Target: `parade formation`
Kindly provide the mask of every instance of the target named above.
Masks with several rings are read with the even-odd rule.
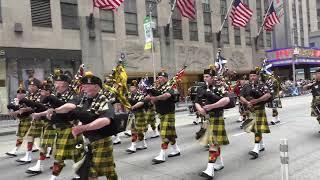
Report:
[[[294,58],[292,62],[292,71],[293,83],[288,86],[291,92],[283,93],[285,82],[289,78],[280,73],[278,67],[273,69],[273,64],[281,66],[266,56],[262,59],[258,51],[260,38],[267,37],[262,31],[273,31],[274,26],[281,23],[272,0],[264,4],[264,12],[259,0],[259,10],[266,15],[257,23],[257,36],[253,37],[248,24],[254,13],[248,5],[249,1],[232,0],[227,9],[227,1],[221,1],[221,26],[218,32],[213,33],[211,25],[203,31],[210,29],[210,41],[205,41],[213,45],[214,55],[205,56],[190,60],[171,62],[171,55],[159,52],[161,61],[156,68],[153,37],[152,6],[157,6],[162,0],[156,0],[149,8],[151,14],[144,19],[144,26],[146,43],[144,49],[152,52],[153,76],[149,74],[141,75],[140,69],[131,77],[127,73],[126,53],[139,50],[120,48],[120,52],[112,52],[120,56],[112,70],[108,71],[112,60],[107,54],[108,62],[104,65],[84,58],[93,56],[83,51],[84,62],[72,62],[74,75],[66,68],[51,63],[50,70],[41,75],[49,77],[36,78],[35,74],[36,64],[24,72],[22,79],[20,73],[18,79],[27,81],[16,82],[14,87],[15,97],[7,106],[9,116],[18,122],[15,141],[11,148],[6,151],[5,156],[19,166],[25,168],[25,173],[29,178],[46,175],[46,171],[50,171],[50,180],[64,179],[63,173],[72,169],[73,179],[88,180],[97,180],[102,177],[111,180],[120,180],[122,175],[118,170],[117,152],[121,151],[123,156],[134,159],[149,152],[156,152],[148,160],[151,167],[157,167],[181,160],[193,153],[200,154],[200,148],[191,153],[184,150],[183,142],[185,137],[180,134],[177,122],[177,103],[184,101],[188,104],[189,115],[195,115],[190,125],[199,128],[191,134],[196,145],[206,150],[206,160],[194,158],[191,163],[201,164],[201,170],[197,170],[197,179],[216,179],[217,172],[226,173],[224,158],[231,154],[227,147],[233,144],[229,136],[236,136],[240,134],[232,135],[227,129],[230,124],[225,113],[235,108],[237,116],[233,120],[237,131],[250,135],[249,141],[240,141],[246,152],[234,162],[241,164],[239,159],[248,159],[249,162],[256,163],[274,152],[267,148],[268,142],[266,137],[270,136],[272,128],[282,124],[283,114],[279,114],[279,109],[283,107],[281,98],[288,94],[295,96],[298,92]],[[253,62],[244,69],[238,69],[233,66],[229,69],[228,64],[229,59],[221,55],[233,55],[232,63],[246,58],[240,50],[235,53],[224,53],[223,43],[224,31],[228,24],[228,17],[230,17],[230,25],[234,26],[234,32],[246,27],[245,32],[249,34],[250,45],[247,44],[247,37],[243,38],[252,53]],[[168,23],[160,30],[160,46],[168,51],[173,47],[170,33],[175,33],[171,24],[176,6],[182,16],[195,23],[197,13],[195,0],[170,0],[170,13]],[[81,41],[81,46],[91,46],[96,39],[94,8],[102,10],[117,10],[125,0],[92,0],[93,10],[81,25],[85,24],[89,35],[89,43]],[[315,80],[300,85],[300,90],[312,92],[311,115],[320,123],[320,68],[315,70]],[[190,78],[191,80],[183,85],[183,79],[191,66],[196,75]],[[137,17],[125,17],[125,22],[138,29]],[[125,135],[130,138],[130,144],[124,144],[125,149],[118,148],[122,142],[121,138]],[[203,11],[204,18],[211,16],[210,4],[207,0],[203,5],[209,5],[210,12]],[[124,13],[137,15],[136,9],[132,11],[129,4]],[[18,151],[26,144],[24,155],[20,159]],[[99,26],[104,26],[111,22],[109,15]],[[146,140],[157,138],[157,150],[151,148],[154,141]],[[281,57],[286,50],[282,50],[274,55]],[[140,52],[132,56],[140,61]],[[287,146],[280,145],[280,150],[288,150]],[[179,19],[175,19],[175,23],[185,24]],[[267,115],[268,110],[272,111],[270,120]],[[44,163],[52,163],[46,170]],[[178,49],[188,58],[183,48]],[[172,62],[176,66],[172,69],[164,69],[170,68]],[[207,53],[200,51],[196,56]],[[136,23],[127,22],[135,19]],[[112,24],[115,17],[112,13]],[[174,54],[173,59],[180,55]],[[281,162],[289,160],[282,158]],[[239,39],[241,47],[241,38],[239,34]],[[93,45],[91,51],[97,47]],[[87,30],[80,33],[86,34]],[[312,76],[309,68],[308,73]]]

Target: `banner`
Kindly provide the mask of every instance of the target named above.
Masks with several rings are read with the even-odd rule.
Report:
[[[143,49],[147,50],[150,50],[152,47],[153,41],[152,26],[152,22],[150,17],[148,15],[146,18],[145,16],[144,23],[145,39],[146,45],[145,43],[145,48]]]

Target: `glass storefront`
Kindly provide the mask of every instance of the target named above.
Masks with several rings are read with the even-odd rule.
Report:
[[[65,72],[73,76],[73,75],[78,69],[81,63],[81,51],[73,50],[42,49],[13,48],[2,48],[5,52],[4,57],[6,61],[7,71],[7,85],[9,100],[11,100],[15,97],[16,91],[19,85],[19,82],[23,82],[23,83],[26,88],[26,81],[31,73],[34,72],[34,77],[42,81],[48,77],[52,74],[55,68],[61,68]]]

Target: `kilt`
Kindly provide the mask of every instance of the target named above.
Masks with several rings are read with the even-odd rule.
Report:
[[[73,137],[72,132],[72,128],[70,127],[66,128],[57,128],[56,130],[57,134],[56,145],[56,150],[54,155],[54,159],[57,161],[63,161],[67,159],[73,160],[76,162],[81,159],[81,154],[83,151],[83,149],[77,149],[76,147],[77,143],[82,143],[83,139],[79,136],[76,138]]]
[[[44,130],[43,135],[41,139],[41,143],[40,145],[41,147],[46,149],[48,147],[53,147],[55,141],[56,135],[56,131],[53,127],[51,123],[47,123],[46,121],[44,128]]]
[[[148,124],[152,125],[150,126],[155,126],[156,122],[156,117],[155,110],[153,109],[149,109],[145,111],[145,115],[147,123]]]
[[[27,133],[31,125],[31,117],[28,117],[24,118],[20,118],[19,121],[18,130],[16,134],[17,137],[23,138]]]
[[[320,96],[316,96],[314,97],[313,98],[311,104],[311,116],[313,117],[317,117],[320,113],[317,109],[316,107],[318,107],[319,110],[320,108]]]
[[[43,120],[33,120],[32,119],[31,124],[29,131],[28,136],[35,138],[41,137],[43,130],[43,124],[44,126]]]
[[[92,165],[89,170],[89,177],[96,177],[103,176],[112,177],[116,177],[115,165],[114,161],[113,152],[113,144],[112,139],[111,137],[107,137],[93,142],[91,142],[92,154],[93,155],[92,160]]]
[[[175,114],[158,114],[158,116],[160,120],[160,134],[163,141],[168,140],[170,141],[177,138],[177,136],[175,126]]]
[[[209,114],[210,116],[209,121],[209,125],[207,130],[209,131],[208,144],[212,144],[225,145],[229,144],[229,142],[225,128],[225,124],[223,116],[223,111],[219,111],[217,112],[210,112]]]
[[[135,118],[135,125],[133,129],[135,131],[138,133],[143,133],[145,132],[147,128],[147,124],[144,112],[142,111],[140,112],[134,112]]]
[[[256,121],[255,126],[256,127],[252,128],[252,132],[257,133],[255,132],[260,133],[270,133],[269,125],[268,125],[266,113],[265,108],[254,109],[254,113],[253,115]]]

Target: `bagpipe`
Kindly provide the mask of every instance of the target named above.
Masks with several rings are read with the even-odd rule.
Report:
[[[174,90],[173,99],[174,103],[179,102],[180,94],[177,90],[177,87],[179,83],[182,79],[186,70],[187,66],[185,65],[182,69],[175,74],[172,78],[167,81],[167,83],[160,85],[158,81],[155,81],[153,85],[146,90],[148,95],[154,96],[158,96],[163,94],[169,91],[170,90]]]

